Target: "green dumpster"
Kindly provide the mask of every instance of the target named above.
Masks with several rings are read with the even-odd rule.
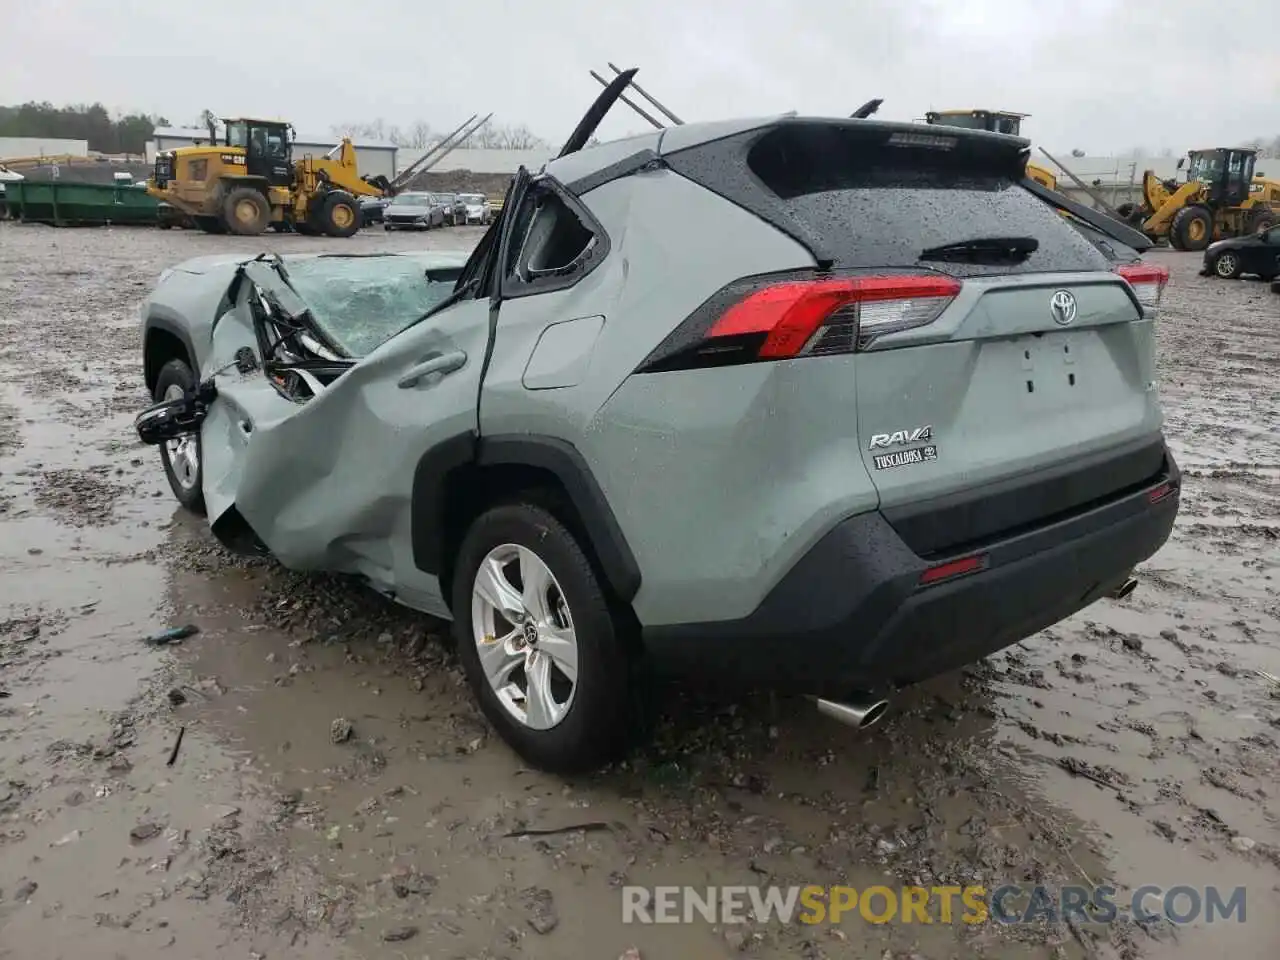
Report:
[[[11,218],[57,225],[154,224],[158,221],[158,201],[139,186],[131,184],[99,184],[26,180],[6,182],[5,201]]]

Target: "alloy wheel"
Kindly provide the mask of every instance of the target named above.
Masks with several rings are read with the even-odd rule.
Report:
[[[200,463],[199,438],[198,433],[186,433],[174,439],[165,442],[166,455],[175,480],[185,490],[193,490],[197,482]],[[184,396],[184,390],[180,384],[170,384],[163,397],[165,401],[179,399]]]
[[[564,720],[572,704],[578,679],[578,648],[572,615],[561,587],[545,562],[527,547],[505,543],[490,551],[479,566],[472,585],[472,630],[483,672],[503,708],[522,725],[537,730],[549,730]]]

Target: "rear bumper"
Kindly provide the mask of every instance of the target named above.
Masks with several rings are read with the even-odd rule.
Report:
[[[1167,452],[1163,469],[1141,487],[1048,524],[967,548],[957,557],[982,556],[981,570],[922,586],[921,574],[953,558],[920,559],[879,512],[852,517],[836,525],[794,566],[750,616],[736,621],[646,627],[645,647],[659,668],[713,679],[768,686],[775,689],[834,696],[921,681],[982,658],[1050,626],[1118,588],[1136,565],[1152,556],[1166,541],[1178,511],[1180,472]]]

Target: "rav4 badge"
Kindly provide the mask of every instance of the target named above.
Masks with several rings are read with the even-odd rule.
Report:
[[[873,434],[868,448],[873,450],[880,448],[914,443],[932,440],[932,428],[930,424],[909,430],[899,430],[892,433]]]

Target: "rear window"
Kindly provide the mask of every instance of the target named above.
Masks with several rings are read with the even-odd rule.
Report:
[[[1107,270],[1109,263],[1098,247],[1064,220],[1055,210],[1019,185],[1023,165],[1018,140],[954,130],[869,124],[856,120],[850,124],[786,123],[733,145],[733,137],[676,154],[669,159],[673,168],[763,217],[839,268],[907,268],[921,266],[958,276],[1060,271]],[[920,259],[925,250],[971,240],[998,237],[1032,237],[1039,247],[1021,262],[996,265]]]

